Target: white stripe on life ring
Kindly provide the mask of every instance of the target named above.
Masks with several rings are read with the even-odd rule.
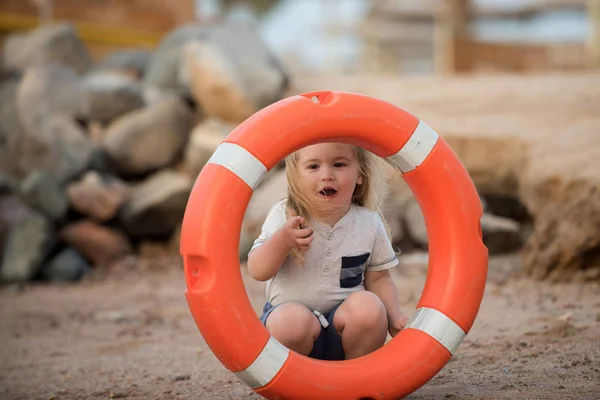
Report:
[[[289,355],[290,350],[281,344],[271,336],[264,348],[251,365],[245,369],[236,373],[237,377],[246,383],[251,389],[256,389],[267,385],[278,373],[285,363]]]
[[[418,125],[404,146],[395,154],[386,158],[386,161],[392,166],[404,173],[412,171],[422,164],[430,153],[439,139],[439,135],[420,120]]]
[[[230,170],[246,183],[253,191],[256,188],[264,176],[267,172],[267,168],[253,155],[244,148],[236,144],[223,141],[211,156],[207,163],[218,164]]]
[[[426,333],[435,339],[447,349],[452,355],[456,351],[466,334],[456,323],[440,311],[430,308],[423,307],[416,310],[407,324],[405,328],[410,328],[419,330]]]

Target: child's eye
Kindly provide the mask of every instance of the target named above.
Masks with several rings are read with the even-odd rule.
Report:
[[[334,166],[334,167],[339,168],[346,166],[346,164],[342,162],[337,162],[339,163],[335,163]]]
[[[306,168],[310,169],[314,169],[313,170],[318,168],[318,165],[316,164],[311,164]]]

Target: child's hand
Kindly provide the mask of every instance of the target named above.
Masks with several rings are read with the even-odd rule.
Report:
[[[297,216],[288,219],[282,228],[282,236],[285,242],[291,249],[296,248],[303,250],[308,250],[313,239],[313,227],[306,227],[306,221],[303,217]]]
[[[396,336],[406,325],[408,322],[409,318],[403,315],[401,315],[397,318],[389,321],[388,332],[389,330],[390,335],[392,338]]]

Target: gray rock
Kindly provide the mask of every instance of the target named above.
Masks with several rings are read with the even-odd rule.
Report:
[[[19,84],[19,79],[9,79],[1,83],[0,88],[0,171],[5,171],[12,174],[18,173],[18,147],[19,139],[23,136],[21,124],[18,117],[16,97]]]
[[[43,166],[53,173],[56,179],[63,184],[77,177],[90,167],[94,156],[98,148],[88,137],[81,127],[72,119],[64,115],[55,115],[48,121],[43,130],[43,136],[49,138],[48,147],[45,162]]]
[[[13,224],[29,216],[35,212],[16,194],[5,194],[0,197],[0,234],[7,229]]]
[[[32,66],[48,63],[58,63],[71,68],[79,73],[84,73],[91,67],[92,61],[86,47],[79,37],[73,25],[68,23],[43,25],[26,35],[18,34],[10,37],[3,54],[6,66],[13,69],[24,70]]]
[[[120,258],[132,253],[133,249],[128,237],[119,229],[97,223],[88,219],[84,219],[67,225],[59,231],[59,238],[75,249],[96,267],[105,266]]]
[[[137,81],[122,74],[116,73],[103,72],[101,73],[93,73],[84,78],[82,85],[87,109],[84,113],[88,120],[97,121],[104,123],[109,122],[127,113],[144,107],[145,103],[143,96],[141,84]]]
[[[481,219],[481,225],[484,245],[488,248],[490,254],[497,254],[506,253],[517,250],[522,244],[521,225],[517,222],[510,219],[484,212]],[[423,248],[428,249],[428,239],[425,222],[422,212],[415,199],[412,199],[407,206],[404,218],[409,237],[416,244]]]
[[[129,188],[127,184],[114,176],[108,175],[101,175],[95,171],[88,171],[80,180],[72,182],[66,187],[66,193],[69,198],[72,208],[81,214],[89,216],[98,221],[108,221],[117,215],[118,211],[127,198],[129,192]]]
[[[147,106],[154,106],[174,96],[158,88],[148,85],[144,85],[142,89],[143,95],[144,100]]]
[[[52,173],[55,178],[62,184],[78,176],[91,165],[97,146],[92,143],[83,130],[73,119],[64,115],[51,115],[42,126],[38,136],[28,135],[22,135],[19,139],[19,143],[14,153],[14,159],[19,177],[23,177],[36,169],[44,169]]]
[[[411,240],[407,232],[406,224],[404,218],[407,205],[414,199],[412,192],[400,174],[399,174],[391,167],[386,167],[386,169],[382,168],[386,177],[384,180],[388,185],[383,194],[382,214],[389,227],[392,244],[396,247],[406,251],[416,246]]]
[[[256,30],[242,25],[225,24],[213,27],[208,38],[191,41],[184,46],[180,80],[184,86],[189,86],[195,99],[207,114],[231,123],[239,123],[261,109],[283,98],[289,85],[289,78],[282,65],[267,47]]]
[[[0,195],[9,194],[10,194],[14,193],[17,189],[19,184],[17,180],[10,176],[2,173],[0,173]]]
[[[189,89],[180,83],[179,77],[181,65],[181,49],[187,43],[194,40],[207,38],[210,32],[210,27],[193,24],[186,24],[178,27],[164,36],[153,55],[144,78],[144,84],[154,86],[164,91],[180,94],[189,93]]]
[[[52,235],[51,224],[46,218],[36,213],[32,213],[11,225],[6,236],[4,243],[4,248],[2,262],[0,269],[0,281],[9,282],[24,282],[32,279],[38,274],[52,240]]]
[[[188,140],[194,121],[194,113],[182,100],[172,97],[153,106],[127,114],[109,126],[104,137],[103,147],[110,157],[121,175],[139,175],[151,172],[170,165],[177,160]]]
[[[91,271],[91,267],[81,255],[75,250],[70,248],[66,248],[59,253],[41,268],[41,276],[46,280],[54,282],[65,282],[78,280],[87,273]]]
[[[32,207],[38,210],[53,221],[62,221],[67,213],[69,206],[69,201],[65,192],[56,179],[49,172],[42,170],[34,170],[21,182],[20,193],[23,199]]]
[[[11,150],[5,171],[17,178],[23,178],[35,169],[44,169],[52,173],[55,178],[62,184],[76,177],[91,166],[97,147],[87,136],[81,127],[69,116],[52,114],[41,127],[37,135],[22,134],[18,136],[15,144],[10,147]]]
[[[482,232],[484,243],[488,249],[490,254],[508,253],[519,249],[523,244],[523,239],[521,233],[521,224],[513,220],[487,213],[484,213],[481,219]]]
[[[56,114],[61,114],[76,118],[86,107],[79,77],[72,69],[56,64],[48,64],[29,68],[24,75],[17,92],[17,102],[19,118],[27,133],[39,140],[50,139],[43,137],[44,126]]]
[[[196,178],[199,173],[214,152],[221,143],[233,130],[235,126],[213,118],[210,118],[197,125],[192,131],[184,153],[184,160],[185,170],[189,173],[191,177]]]
[[[146,179],[145,181],[133,188],[129,201],[124,205],[120,214],[120,221],[125,230],[134,238],[167,238],[172,234],[183,216],[193,183],[189,177],[170,170],[163,170]]]
[[[417,244],[419,247],[426,248],[428,247],[428,239],[424,217],[421,209],[415,198],[411,198],[411,200],[407,203],[404,216],[405,225],[407,233],[413,243]]]
[[[132,74],[138,77],[143,77],[147,70],[153,55],[153,51],[141,49],[129,49],[125,50],[120,50],[112,52],[108,55],[96,65],[96,70],[113,70]]]
[[[34,211],[27,205],[15,194],[4,194],[0,196],[0,261],[1,261],[4,248],[3,246],[7,235],[13,225],[31,215]]]
[[[3,70],[9,70],[16,71],[22,69],[22,65],[26,64],[26,57],[25,50],[27,46],[28,40],[30,34],[17,32],[7,35],[4,39],[2,55],[3,66]]]

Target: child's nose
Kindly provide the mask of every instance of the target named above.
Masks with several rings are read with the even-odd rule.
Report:
[[[333,181],[334,179],[333,175],[327,172],[323,174],[322,179],[324,181]]]
[[[322,170],[322,180],[327,181],[333,181],[334,179],[333,172],[331,168],[324,167]]]

